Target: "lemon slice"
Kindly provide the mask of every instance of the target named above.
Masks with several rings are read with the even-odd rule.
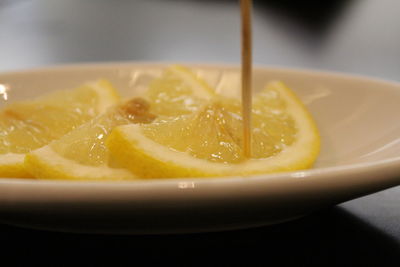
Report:
[[[119,97],[116,91],[109,82],[100,79],[100,81],[89,83],[73,90],[65,90],[52,93],[30,101],[22,101],[13,103],[3,108],[0,112],[0,177],[30,177],[30,174],[26,172],[23,166],[24,154],[41,147],[58,138],[103,112],[109,107],[118,102]]]
[[[112,160],[105,145],[105,140],[113,128],[119,125],[134,123],[146,123],[151,122],[155,116],[148,112],[149,106],[147,102],[140,98],[135,98],[113,108],[78,128],[70,132],[61,138],[44,147],[26,155],[25,160],[25,169],[37,178],[48,179],[89,180],[131,180],[137,178],[130,171],[121,168],[116,164]]]
[[[242,150],[240,105],[231,99],[228,103],[217,99],[203,106],[191,114],[185,114],[177,118],[159,119],[150,125],[126,125],[115,128],[107,140],[107,146],[118,162],[140,177],[147,178],[202,177],[257,174],[297,170],[311,167],[319,152],[320,140],[317,128],[312,118],[304,106],[291,90],[280,82],[272,82],[254,100],[253,112],[252,145],[252,159],[244,159]]]
[[[188,68],[178,65],[172,65],[166,69],[161,77],[156,79],[150,83],[149,88],[146,93],[146,97],[152,103],[151,107],[151,111],[159,116],[166,116],[171,117],[186,114],[190,114],[197,110],[200,106],[209,101],[216,96],[214,90],[202,79],[195,74]]]

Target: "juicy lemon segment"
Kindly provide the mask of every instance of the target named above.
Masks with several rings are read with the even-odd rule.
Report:
[[[73,90],[66,90],[60,91],[29,101],[23,101],[12,103],[1,110],[0,115],[0,153],[26,153],[62,136],[66,133],[99,114],[103,112],[109,107],[120,100],[114,88],[105,81],[99,81],[82,86]]]
[[[120,168],[109,156],[108,150],[105,145],[105,141],[112,129],[119,125],[134,123],[146,123],[151,122],[155,116],[148,112],[149,106],[147,102],[140,98],[136,98],[115,107],[104,114],[97,117],[73,131],[70,132],[58,140],[54,141],[50,144],[27,155],[25,159],[25,169],[37,178],[53,179],[88,180],[129,180],[136,179],[136,176],[127,170]]]
[[[24,154],[41,147],[60,137],[91,119],[119,101],[119,97],[116,91],[109,82],[100,79],[100,81],[89,83],[73,90],[65,90],[52,93],[33,100],[16,102],[4,107],[0,112],[0,177],[31,177],[23,168],[23,160]]]
[[[191,70],[179,65],[173,65],[166,69],[161,77],[154,80],[150,83],[148,91],[146,93],[148,98],[152,104],[151,108],[152,112],[158,115],[171,117],[172,116],[178,116],[184,114],[189,114],[197,110],[199,106],[207,102],[215,96],[214,90],[203,80],[194,74]]]
[[[235,102],[226,103],[222,100],[204,105],[191,115],[185,115],[175,119],[162,119],[147,125],[127,125],[118,127],[112,132],[107,141],[107,145],[111,152],[120,164],[128,168],[137,175],[144,178],[197,177],[258,174],[304,169],[311,167],[319,152],[320,142],[318,131],[311,116],[295,95],[282,82],[273,82],[254,99],[253,113],[252,144],[253,150],[251,159],[244,158],[242,150],[241,121],[240,106]]]
[[[224,109],[219,103],[210,103],[191,115],[185,116],[181,116],[176,118],[156,121],[152,124],[141,127],[142,132],[145,136],[158,143],[177,151],[186,152],[194,157],[204,159],[215,162],[228,162],[230,163],[239,162],[243,160],[240,144],[237,143],[240,132],[236,132],[240,127],[240,120],[236,119],[233,114]]]

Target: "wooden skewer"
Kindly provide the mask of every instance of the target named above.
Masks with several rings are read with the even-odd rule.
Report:
[[[241,78],[242,82],[241,87],[242,108],[243,126],[243,151],[246,158],[251,158],[251,118],[252,96],[252,42],[251,19],[252,0],[241,0],[241,11],[242,27],[241,31],[242,53]]]

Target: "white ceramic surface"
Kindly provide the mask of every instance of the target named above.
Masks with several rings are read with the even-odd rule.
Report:
[[[153,180],[133,182],[81,182],[10,179],[0,179],[0,222],[42,229],[82,232],[125,233],[141,234],[209,231],[247,227],[276,223],[298,217],[321,208],[400,184],[400,124],[397,119],[400,112],[400,84],[362,77],[322,72],[261,67],[254,72],[255,90],[259,89],[266,81],[281,79],[292,88],[309,108],[317,122],[321,133],[322,147],[320,156],[314,168],[310,170],[272,175],[262,175],[250,177],[233,177],[209,179],[187,179]],[[73,87],[90,80],[106,78],[112,81],[125,96],[131,96],[142,90],[135,85],[146,82],[146,76],[137,73],[158,73],[165,64],[139,63],[114,63],[104,64],[67,66],[0,74],[0,83],[10,88],[5,102],[4,95],[0,95],[0,107],[11,101],[29,98],[53,90]],[[235,66],[217,65],[191,65],[200,75],[207,74],[208,82],[215,83],[222,73],[232,75],[238,70]]]

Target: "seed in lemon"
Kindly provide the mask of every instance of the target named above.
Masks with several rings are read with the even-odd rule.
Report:
[[[201,177],[257,174],[297,170],[311,167],[319,152],[320,140],[317,128],[311,116],[304,106],[290,89],[280,82],[275,82],[269,84],[254,100],[252,134],[252,159],[243,158],[240,105],[232,100],[228,102],[217,98],[200,108],[196,112],[173,118],[159,119],[149,125],[127,125],[118,127],[112,132],[107,141],[107,145],[112,154],[121,165],[128,168],[139,177],[150,178],[193,177]]]
[[[90,180],[131,180],[137,178],[130,171],[120,168],[111,158],[105,145],[105,141],[112,129],[119,125],[135,123],[149,123],[154,119],[154,115],[149,112],[149,104],[141,98],[135,98],[112,108],[104,114],[99,116],[48,145],[33,152],[27,155],[25,159],[25,167],[34,177],[44,179]]]
[[[72,90],[65,90],[59,91],[31,100],[12,103],[4,107],[0,112],[0,177],[29,177],[30,175],[23,169],[23,160],[26,153],[41,147],[60,137],[91,119],[119,101],[119,97],[117,92],[110,83],[104,80],[88,83]]]

